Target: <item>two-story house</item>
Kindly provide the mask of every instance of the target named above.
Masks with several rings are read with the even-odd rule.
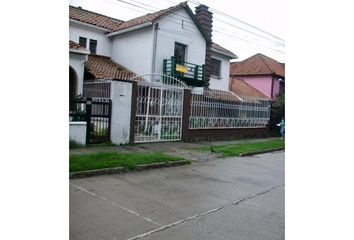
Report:
[[[273,59],[262,54],[259,53],[244,60],[239,62],[235,62],[231,63],[230,72],[230,87],[239,85],[240,84],[247,84],[255,88],[267,97],[274,100],[279,94],[284,93],[285,89],[285,64],[279,62]],[[239,82],[244,80],[244,83]]]
[[[238,58],[234,53],[212,42],[212,14],[205,5],[198,5],[195,15],[184,1],[175,6],[126,21],[113,18],[77,7],[70,6],[69,10],[70,52],[70,68],[71,94],[82,94],[83,81],[91,79],[110,79],[119,78],[128,79],[132,77],[153,73],[175,76],[182,80],[188,85],[196,87],[208,87],[218,89],[228,90],[229,84],[230,60]],[[158,74],[144,78],[148,81],[162,81]]]

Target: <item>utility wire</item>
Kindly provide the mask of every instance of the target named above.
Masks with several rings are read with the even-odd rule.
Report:
[[[253,32],[235,25],[217,18],[212,18],[215,19],[217,21],[221,22],[233,27],[249,33],[270,41],[274,42],[279,45],[285,46],[283,43],[276,41],[266,37]],[[136,3],[141,4],[150,8],[151,9],[149,9],[145,7],[139,6],[135,4],[130,3],[122,0],[116,0],[122,2],[123,2],[130,5],[147,10],[152,12],[158,10],[158,11],[162,10],[148,4],[142,3],[138,1],[134,0],[130,0]],[[196,4],[198,4],[194,1],[188,1]],[[178,20],[183,20],[187,21],[189,20],[185,19],[180,19]],[[169,17],[173,18],[172,16]],[[169,2],[171,2],[170,0]],[[210,9],[212,9],[211,7]],[[182,15],[181,17],[183,17]],[[191,22],[189,21],[191,23],[193,22]],[[151,10],[152,9],[154,10]]]
[[[266,49],[273,50],[271,51],[276,51],[280,53],[285,54],[285,52],[283,52],[283,51],[268,47],[268,46],[263,45],[258,42],[252,42],[248,40],[241,38],[233,36],[234,35],[227,34],[223,32],[217,31],[219,30],[214,30],[214,31],[219,33],[220,34],[224,35],[234,40],[238,41],[240,40],[249,44],[251,44],[251,43],[256,45],[261,46]]]
[[[272,37],[284,42],[284,40],[272,34],[257,27],[239,19],[229,15],[223,12],[213,8],[209,7],[209,9],[213,12],[226,17],[234,20],[238,22],[248,26],[266,34],[272,36]],[[187,1],[196,5],[198,5],[201,3],[191,0],[187,0]]]
[[[259,37],[276,43],[280,45],[285,46],[283,43],[279,42],[261,35],[246,29],[235,25],[230,23],[214,17],[215,20],[223,23],[233,27],[249,33],[255,35]],[[162,10],[148,4],[142,3],[138,1],[134,0],[130,0],[136,3],[141,4],[150,8],[155,9],[152,11],[159,10],[157,11]],[[236,18],[233,17],[228,15],[227,14],[217,10],[211,8],[209,8],[215,12],[220,14],[221,15],[229,17],[236,19]],[[265,33],[283,41],[285,41],[269,33],[257,28],[257,30],[261,30],[260,31]],[[200,4],[194,1],[188,1],[190,2],[198,5]],[[165,0],[166,1],[171,2],[177,4],[176,2]],[[187,21],[189,21],[186,19],[181,19]],[[249,24],[247,24],[250,26],[253,26]],[[182,18],[184,17],[182,16],[181,16]]]
[[[155,9],[153,10],[149,9],[145,7],[141,6],[122,0],[115,0],[135,7],[146,10],[150,12],[153,12],[159,9],[150,5],[141,3],[142,2],[131,0],[136,3],[142,4],[149,7]],[[279,45],[285,46],[283,45],[285,44],[280,43],[260,35],[244,29],[224,21],[220,20],[221,19],[216,19],[216,20],[235,27],[242,30],[261,37],[276,43]],[[213,28],[214,31],[229,37],[236,40],[239,40],[249,43],[252,41],[247,40],[237,37],[236,38],[233,36],[217,30],[217,28]],[[264,47],[268,49],[282,53],[284,53],[284,52],[279,50],[268,47],[264,45],[261,45],[255,42],[253,43]],[[186,19],[181,19],[170,16],[167,16],[173,19],[181,20],[192,23],[194,22],[191,22]],[[169,21],[179,24],[179,22]],[[192,33],[190,36],[192,37]],[[184,17],[182,16],[181,16],[182,18]],[[171,2],[173,1],[168,1]]]
[[[146,8],[132,3],[121,0],[115,0],[126,4],[133,6],[144,9],[150,12],[153,12],[153,10],[149,9]]]
[[[274,42],[283,46],[286,46],[282,43],[277,41],[275,41],[271,39],[258,34],[247,30],[238,26],[234,25],[220,19],[214,17],[213,19],[214,19],[221,22],[226,24],[228,25],[244,31],[255,35],[257,36],[273,42]]]

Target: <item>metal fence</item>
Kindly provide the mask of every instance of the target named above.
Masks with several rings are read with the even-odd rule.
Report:
[[[241,128],[264,127],[268,124],[270,116],[270,102],[265,99],[253,99],[240,97],[229,91],[210,89],[205,89],[199,92],[195,91],[192,92],[191,107],[191,112],[189,120],[189,129],[196,129],[219,128]]]
[[[109,80],[94,80],[90,81],[85,81],[83,85],[83,95],[84,97],[97,98],[110,98],[111,92],[111,81]]]
[[[171,141],[179,140],[181,139],[182,127],[183,100],[183,88],[174,88],[158,85],[139,83],[138,86],[135,127],[135,142]]]
[[[86,121],[87,125],[86,138],[86,143],[97,143],[106,142],[110,140],[110,130],[111,114],[111,110],[112,104],[110,99],[94,98],[81,98],[71,102],[70,103],[69,121]]]

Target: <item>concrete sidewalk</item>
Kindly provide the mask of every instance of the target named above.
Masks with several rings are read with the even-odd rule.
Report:
[[[76,149],[71,149],[69,154],[82,154],[99,152],[106,151],[131,152],[143,152],[158,151],[163,152],[169,154],[176,155],[180,156],[189,160],[205,160],[214,159],[220,156],[220,154],[211,152],[196,150],[199,148],[206,146],[216,146],[232,144],[237,144],[249,142],[258,142],[270,140],[280,138],[265,138],[261,139],[249,139],[226,141],[200,142],[186,143],[188,142],[167,142],[145,143],[137,144],[133,145],[117,146],[109,146],[103,147],[99,146],[82,148]]]
[[[284,227],[284,151],[273,153],[269,153],[248,157],[235,157],[195,162],[191,165],[140,172],[133,172],[125,174],[108,175],[70,180],[70,240],[94,240],[99,239],[120,240],[147,239],[182,240],[189,239],[202,240],[229,239],[254,240],[258,239],[267,240],[284,240]]]

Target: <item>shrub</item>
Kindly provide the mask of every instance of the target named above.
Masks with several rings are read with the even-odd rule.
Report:
[[[74,140],[70,139],[69,142],[69,149],[81,148],[85,146],[79,143]]]

